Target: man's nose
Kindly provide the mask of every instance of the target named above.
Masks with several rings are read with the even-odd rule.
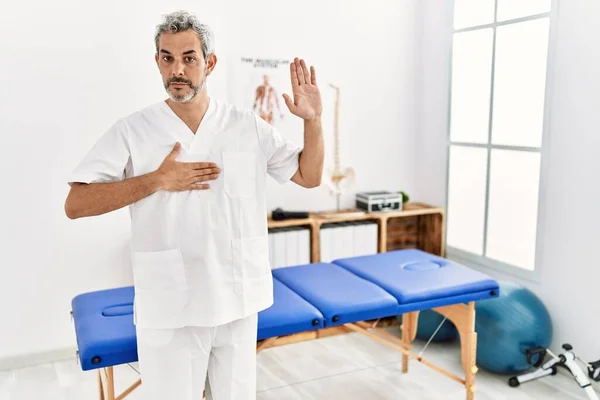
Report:
[[[172,71],[172,75],[175,76],[183,76],[184,72],[184,67],[183,63],[179,61],[175,61],[173,64]]]

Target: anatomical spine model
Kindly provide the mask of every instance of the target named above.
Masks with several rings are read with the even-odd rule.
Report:
[[[339,131],[340,92],[340,88],[332,84],[329,86],[336,90],[335,111],[334,136],[334,165],[333,170],[329,169],[328,172],[329,185],[330,193],[336,197],[336,206],[337,210],[340,210],[340,198],[344,191],[347,190],[354,181],[355,173],[353,169],[349,167],[345,168],[342,170],[340,166],[340,153],[339,146],[340,142]]]

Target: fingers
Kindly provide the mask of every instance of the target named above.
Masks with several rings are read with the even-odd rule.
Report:
[[[168,159],[175,160],[179,153],[181,149],[181,145],[180,142],[177,142],[172,150],[167,156]]]
[[[310,83],[310,84],[315,85],[317,84],[316,73],[314,66],[310,66],[310,71],[304,59],[298,59],[297,56],[291,64],[290,62],[290,71],[292,83],[292,86],[297,86]]]
[[[303,59],[299,61],[303,72],[304,83],[310,83],[310,74],[306,64],[304,60]]]
[[[189,168],[189,169],[196,170],[200,170],[218,168],[216,163],[214,162],[192,162],[190,163],[186,163]]]
[[[218,173],[214,173],[212,174],[201,174],[193,176],[189,178],[188,183],[200,182],[217,179],[220,175]]]
[[[202,182],[217,179],[219,176],[221,171],[220,168],[207,168],[200,170],[195,170],[188,176],[187,180],[187,184],[193,184],[198,182]]]
[[[197,170],[195,170],[195,172],[197,176],[208,175],[218,175],[221,171],[221,169],[217,167],[215,168],[208,168]]]
[[[199,184],[193,183],[189,185],[189,190],[206,190],[210,188],[209,184]]]
[[[297,63],[293,62],[291,63],[290,64],[290,69],[291,81],[292,87],[298,86],[300,83],[298,79],[298,76],[296,64]]]
[[[305,77],[304,75],[304,71],[301,64],[300,60],[297,58],[295,58],[294,61],[295,66],[297,73],[298,81],[300,85],[302,85],[306,83]]]
[[[283,97],[286,105],[293,114],[296,107],[292,100],[287,94],[283,94]]]

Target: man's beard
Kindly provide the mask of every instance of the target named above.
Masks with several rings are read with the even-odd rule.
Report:
[[[206,77],[204,77],[199,86],[194,86],[191,81],[181,78],[175,77],[167,80],[164,84],[165,89],[168,95],[172,101],[179,103],[186,103],[190,101],[199,93],[200,93],[206,82]],[[178,94],[175,92],[170,90],[169,85],[174,82],[187,84],[191,89],[186,93]]]

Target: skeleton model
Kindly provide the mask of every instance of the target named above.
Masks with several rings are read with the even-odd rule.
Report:
[[[353,183],[355,174],[353,169],[349,167],[342,170],[340,166],[340,156],[339,145],[340,141],[339,134],[339,120],[340,98],[340,88],[330,83],[330,87],[336,90],[335,111],[334,138],[334,165],[333,170],[329,169],[328,174],[330,193],[336,197],[336,209],[340,211],[340,198],[345,190],[349,189],[351,183]]]

